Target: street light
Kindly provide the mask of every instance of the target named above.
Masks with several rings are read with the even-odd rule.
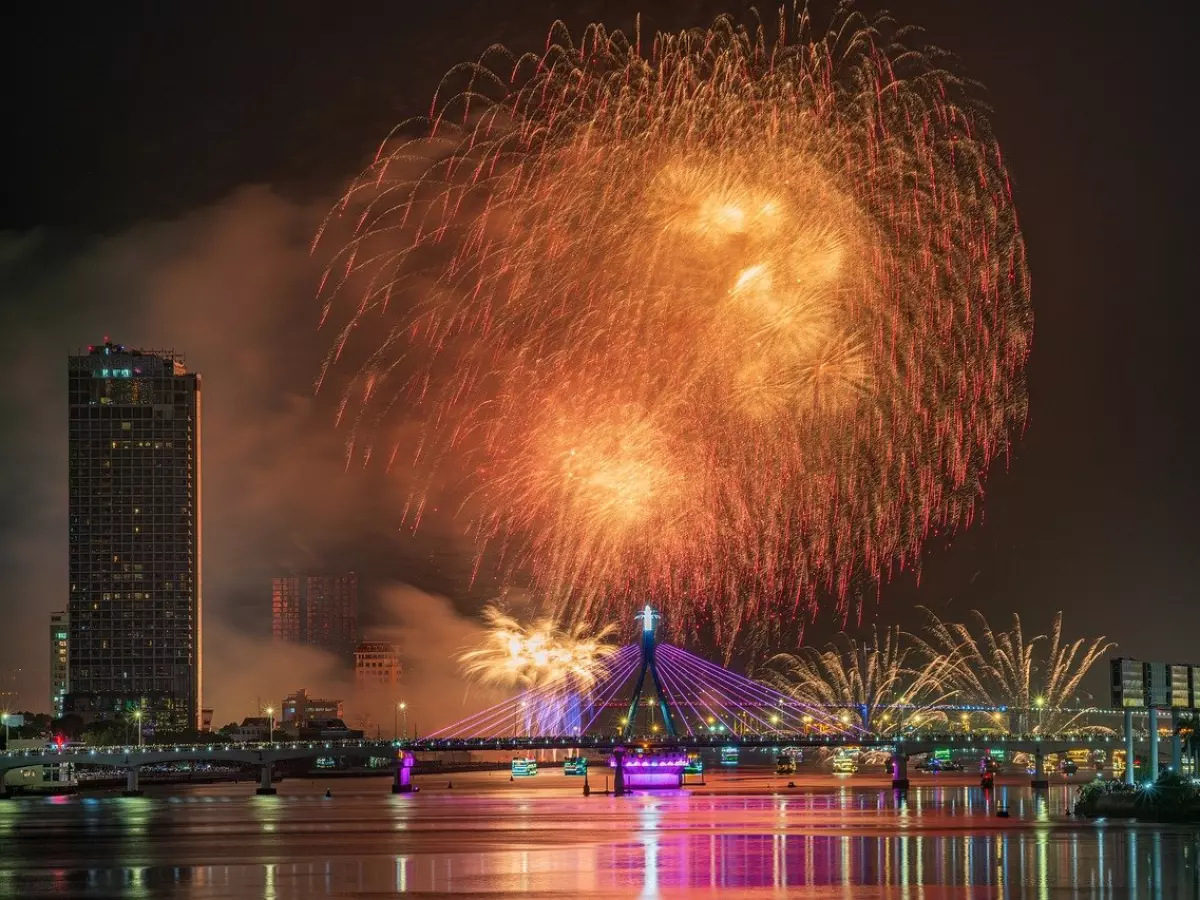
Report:
[[[0,714],[0,718],[3,722],[5,731],[5,747],[7,750],[9,739],[9,717],[10,713],[7,711],[2,711]]]
[[[398,706],[403,718],[403,735],[405,740],[407,740],[407,704],[405,701],[401,701]]]
[[[143,740],[143,732],[141,724],[143,713],[139,708],[134,714],[135,726],[137,730],[137,746],[141,749]]]
[[[269,738],[268,743],[273,743],[274,714],[276,710],[272,707],[268,707],[264,710],[267,714],[269,722]]]

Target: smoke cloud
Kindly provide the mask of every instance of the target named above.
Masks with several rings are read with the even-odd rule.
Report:
[[[176,349],[203,378],[204,705],[214,707],[217,725],[255,713],[257,698],[276,703],[297,687],[351,701],[350,675],[317,650],[275,648],[269,643],[270,577],[287,570],[357,571],[362,585],[362,621],[368,638],[395,639],[403,645],[410,708],[430,710],[421,728],[438,726],[432,711],[465,709],[447,656],[476,637],[478,626],[469,618],[483,595],[469,583],[468,552],[450,523],[431,522],[418,536],[395,529],[407,487],[402,473],[385,473],[381,465],[347,467],[343,433],[333,427],[337,385],[314,396],[313,384],[330,337],[318,332],[314,291],[321,263],[309,256],[309,243],[328,205],[297,203],[259,186],[175,220],[144,224],[119,235],[80,246],[54,234],[0,235],[0,284],[10,300],[3,314],[9,349],[0,362],[7,438],[0,447],[0,483],[10,511],[0,524],[0,562],[10,577],[0,604],[0,669],[19,669],[19,705],[40,710],[49,705],[47,615],[67,604],[67,473],[66,356],[106,337],[132,347]]]

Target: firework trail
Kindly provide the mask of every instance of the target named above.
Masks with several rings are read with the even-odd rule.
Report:
[[[1063,613],[1056,613],[1049,635],[1037,635],[1027,640],[1019,617],[1014,613],[1011,631],[994,632],[980,612],[973,613],[979,636],[975,637],[969,624],[946,622],[927,610],[931,619],[926,629],[929,639],[918,639],[917,645],[930,659],[949,663],[946,681],[958,691],[958,702],[1015,707],[1018,721],[1011,723],[1017,732],[1056,733],[1077,730],[1109,730],[1079,726],[1087,710],[1078,710],[1078,687],[1089,670],[1116,645],[1103,636],[1069,642],[1062,640]]]
[[[336,256],[322,284],[323,323],[337,334],[320,380],[345,351],[366,362],[343,397],[342,415],[353,427],[349,454],[370,460],[391,416],[422,422],[421,433],[377,449],[420,479],[402,516],[417,529],[432,495],[448,490],[464,497],[458,515],[477,541],[480,562],[533,586],[558,616],[583,621],[617,617],[650,598],[682,629],[702,623],[727,642],[748,622],[794,623],[828,595],[842,610],[859,583],[877,584],[898,566],[915,566],[925,537],[970,524],[986,470],[1025,418],[1023,368],[1032,334],[1025,252],[1001,155],[967,83],[901,43],[904,30],[843,7],[822,32],[803,8],[782,12],[777,27],[720,18],[708,29],[658,35],[647,45],[591,25],[578,43],[556,25],[542,54],[516,57],[499,47],[447,75],[428,120],[400,125],[331,216],[352,220],[356,235]]]
[[[608,659],[619,649],[609,640],[616,630],[610,626],[586,634],[580,624],[563,631],[553,620],[543,619],[526,628],[496,607],[488,607],[483,611],[489,630],[481,646],[461,653],[459,659],[466,674],[477,682],[491,685],[535,687],[554,682],[567,682],[573,691],[587,690],[608,673]]]
[[[845,707],[852,710],[865,730],[881,734],[899,732],[912,725],[945,720],[945,712],[933,708],[950,702],[956,692],[948,686],[953,665],[949,657],[915,658],[914,647],[905,643],[905,635],[895,627],[886,630],[882,637],[875,631],[872,642],[861,642],[845,635],[822,651],[814,647],[805,647],[797,654],[780,654],[770,660],[769,678],[775,685],[797,700],[815,707]]]

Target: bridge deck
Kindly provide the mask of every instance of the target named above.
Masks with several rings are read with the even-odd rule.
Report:
[[[619,746],[635,746],[650,749],[698,749],[726,747],[767,748],[790,746],[815,748],[830,747],[898,748],[908,755],[927,753],[937,748],[980,749],[1052,753],[1078,748],[1106,748],[1119,745],[1118,738],[1084,734],[1052,735],[1008,735],[932,734],[906,737],[868,736],[855,737],[781,733],[765,735],[684,735],[672,739],[656,736],[626,739],[615,736],[591,736],[459,738],[386,741],[281,742],[249,744],[82,748],[57,751],[20,750],[0,753],[0,772],[31,766],[71,763],[78,765],[129,768],[175,762],[204,761],[259,766],[293,760],[373,756],[392,757],[403,751],[429,753],[480,751],[521,751],[550,749],[610,751]]]

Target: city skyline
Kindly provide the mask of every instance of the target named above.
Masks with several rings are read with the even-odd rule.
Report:
[[[516,47],[543,40],[548,11],[532,7],[509,16],[481,9],[476,25],[447,38],[429,24],[382,10],[379,33],[400,36],[408,81],[396,96],[396,48],[343,22],[297,22],[288,49],[248,50],[230,37],[253,23],[213,20],[178,50],[191,66],[216,57],[229,61],[220,86],[186,89],[178,104],[162,104],[148,83],[111,74],[151,63],[142,47],[112,64],[95,41],[73,38],[72,67],[98,73],[85,103],[73,93],[78,76],[42,84],[24,114],[48,139],[50,158],[73,151],[62,121],[89,121],[109,165],[99,180],[77,165],[56,164],[55,177],[10,210],[14,288],[7,294],[19,350],[6,362],[17,432],[4,450],[15,513],[6,518],[7,564],[22,581],[4,608],[9,627],[0,647],[12,667],[25,669],[23,701],[46,703],[49,660],[41,636],[49,612],[65,606],[65,424],[56,418],[65,389],[60,360],[66,349],[108,332],[141,346],[179,345],[206,379],[206,656],[270,639],[263,584],[287,568],[371,572],[372,586],[361,597],[363,630],[388,622],[387,588],[399,584],[448,598],[464,634],[491,587],[487,565],[476,580],[448,503],[430,511],[416,536],[396,529],[407,477],[376,457],[367,468],[347,467],[335,419],[338,391],[313,399],[312,380],[328,344],[310,300],[319,277],[307,248],[324,212],[398,113],[422,111],[445,69],[501,37]],[[1195,188],[1181,143],[1142,144],[1141,136],[1173,118],[1171,94],[1143,87],[1180,84],[1170,52],[1121,70],[1100,64],[1151,40],[1148,24],[1113,29],[1077,5],[919,9],[904,14],[924,26],[986,84],[1029,245],[1038,322],[1029,369],[1030,419],[1011,457],[996,463],[979,520],[952,540],[934,536],[916,573],[899,573],[877,593],[858,597],[845,626],[858,634],[875,623],[919,628],[915,605],[1021,613],[1032,627],[1044,627],[1054,609],[1120,641],[1119,652],[1150,658],[1187,658],[1187,638],[1200,626],[1189,592],[1196,579],[1196,477],[1190,464],[1197,437],[1184,385],[1194,382],[1188,281],[1176,276],[1184,230],[1173,208]],[[156,166],[141,142],[105,131],[95,109],[139,109],[180,165]],[[662,10],[644,18],[644,28],[704,23],[712,9]],[[804,642],[820,644],[843,623],[832,616],[805,630]],[[116,19],[90,14],[88,33],[120,35]],[[603,17],[630,28],[636,4],[616,5]],[[327,59],[320,80],[296,60]],[[233,651],[208,677],[218,679],[237,662]],[[345,105],[346,91],[363,90],[362,105]],[[1065,108],[1047,83],[1076,99]],[[279,80],[302,86],[279,93]],[[201,153],[215,142],[229,152]],[[572,26],[592,18],[577,10]]]

